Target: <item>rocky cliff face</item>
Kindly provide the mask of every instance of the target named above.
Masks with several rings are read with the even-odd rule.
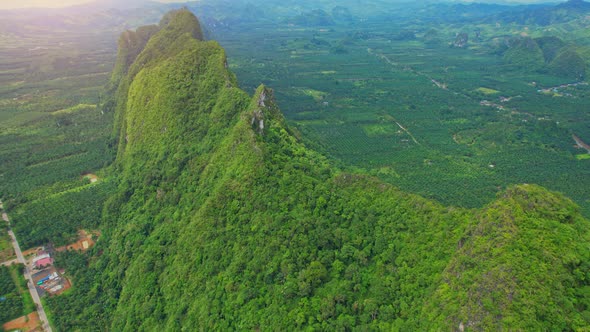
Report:
[[[454,47],[463,48],[467,47],[468,42],[469,38],[467,33],[458,33],[453,43],[453,45]]]

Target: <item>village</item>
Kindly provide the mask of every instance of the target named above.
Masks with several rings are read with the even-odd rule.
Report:
[[[540,89],[537,90],[538,93],[546,94],[551,95],[558,97],[563,96],[569,97],[573,97],[573,95],[569,93],[560,93],[559,89],[564,89],[566,88],[580,86],[585,86],[589,84],[586,82],[577,82],[573,83],[563,84],[558,86]],[[532,82],[533,85],[536,86],[536,82]]]
[[[62,269],[57,269],[54,265],[54,259],[55,253],[70,250],[76,250],[85,251],[94,245],[93,234],[82,230],[78,234],[78,241],[69,245],[55,248],[51,245],[49,245],[28,250],[22,253],[26,257],[27,267],[31,272],[31,276],[40,297],[47,295],[59,295],[71,287],[71,281],[65,275],[66,271]]]
[[[50,327],[39,299],[48,296],[58,296],[68,290],[72,285],[71,280],[66,276],[68,272],[55,266],[55,257],[57,253],[71,250],[76,251],[85,251],[94,246],[96,238],[100,235],[98,232],[87,232],[81,229],[78,233],[78,238],[76,242],[60,247],[54,247],[50,244],[40,247],[29,249],[21,252],[13,232],[9,230],[17,258],[0,262],[1,265],[10,266],[14,264],[24,264],[24,272],[28,288],[35,303],[37,310],[24,316],[17,318],[2,325],[2,329],[6,331],[52,331]],[[9,222],[8,216],[3,211],[2,218],[5,222]],[[0,201],[0,209],[3,207]]]

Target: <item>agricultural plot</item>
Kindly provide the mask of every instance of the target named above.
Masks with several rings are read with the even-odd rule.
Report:
[[[14,252],[7,230],[8,231],[6,223],[2,222],[0,229],[0,263],[16,258]]]
[[[107,198],[115,189],[114,184],[108,180],[84,185],[22,204],[13,212],[13,228],[22,246],[28,248],[51,243],[56,246],[63,246],[78,239],[78,229],[85,228],[94,229],[98,227],[101,219],[102,208]],[[83,182],[90,181],[84,178]]]
[[[28,292],[26,282],[21,272],[22,265],[15,265],[10,267],[0,266],[0,325],[30,313],[35,310],[33,302]]]
[[[112,124],[112,113],[106,113],[98,106],[113,65],[116,46],[112,36],[106,33],[94,34],[65,30],[58,34],[54,33],[28,32],[25,28],[19,35],[8,34],[3,37],[10,47],[0,49],[0,122],[0,193],[9,209],[20,203],[52,195],[85,184],[78,180],[82,174],[98,170],[109,163],[112,159],[108,141]]]
[[[92,33],[64,30],[59,33],[33,31],[29,32],[24,28],[19,35],[7,35],[3,37],[10,47],[0,48],[0,194],[7,209],[14,213],[13,228],[23,249],[50,244],[63,245],[76,238],[78,230],[83,226],[98,227],[103,204],[113,185],[108,181],[93,183],[82,175],[96,172],[110,163],[114,157],[110,140],[112,125],[112,112],[105,111],[101,105],[105,86],[108,82],[116,55],[116,35],[106,31]],[[13,254],[10,244],[2,231],[0,238],[0,259],[9,260]]]
[[[402,188],[440,201],[445,204],[473,207],[482,206],[494,198],[497,192],[514,183],[536,183],[564,193],[580,204],[586,213],[590,213],[590,166],[571,138],[572,132],[590,142],[590,113],[581,111],[590,107],[589,88],[584,84],[562,88],[555,94],[545,94],[538,91],[573,82],[541,72],[531,72],[508,63],[488,49],[486,44],[508,32],[516,32],[523,27],[514,26],[497,29],[479,26],[481,41],[474,42],[466,49],[448,46],[461,27],[438,26],[440,42],[429,43],[422,37],[430,27],[417,27],[415,38],[408,40],[395,39],[403,28],[390,23],[374,22],[352,27],[333,26],[328,29],[285,26],[261,29],[242,27],[225,36],[222,32],[215,36],[226,49],[230,64],[243,87],[249,92],[262,82],[274,88],[280,106],[291,124],[299,129],[309,145],[332,157],[339,165],[378,176]]]

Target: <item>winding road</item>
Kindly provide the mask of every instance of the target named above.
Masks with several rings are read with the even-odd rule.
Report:
[[[590,153],[590,145],[587,144],[583,141],[577,135],[573,134],[572,136],[576,143],[580,148],[584,149]]]
[[[26,261],[23,255],[15,235],[10,226],[10,222],[8,216],[5,212],[2,212],[2,219],[8,223],[9,228],[8,232],[11,238],[12,244],[17,257],[17,261],[25,266],[24,275],[28,282],[27,283],[29,291],[36,306],[39,317],[41,321],[43,331],[52,332],[46,313],[44,309],[40,298],[37,291],[28,266],[27,267]],[[0,200],[0,208],[3,208],[2,202]]]

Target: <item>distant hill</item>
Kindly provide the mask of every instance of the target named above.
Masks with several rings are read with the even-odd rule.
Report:
[[[565,2],[560,4],[555,7],[558,10],[574,11],[578,11],[580,13],[586,12],[590,11],[590,2],[587,2],[583,0],[569,0]]]
[[[535,40],[529,37],[515,37],[509,39],[507,43],[508,44],[508,48],[504,54],[504,59],[513,64],[529,70],[538,70],[542,68],[545,62],[542,49],[539,46]]]
[[[524,37],[510,37],[499,47],[499,51],[503,56],[504,60],[511,64],[530,71],[535,71],[548,72],[555,76],[571,78],[573,80],[582,80],[585,76],[587,64],[575,47],[569,45],[559,38],[554,36],[536,38]]]
[[[544,3],[541,4],[515,5],[488,3],[472,3],[468,4],[460,3],[435,3],[427,2],[419,4],[414,4],[408,8],[397,11],[390,14],[392,18],[401,16],[404,20],[429,22],[429,24],[436,23],[457,23],[461,22],[466,23],[474,23],[478,22],[488,24],[502,23],[535,24],[545,26],[553,24],[568,22],[586,16],[590,11],[590,3],[580,0],[571,0],[566,2],[558,4]]]
[[[524,7],[522,11],[508,11],[495,15],[494,19],[504,23],[536,24],[544,26],[571,21],[586,16],[590,11],[590,3],[582,0],[570,0],[557,5],[544,5]]]
[[[585,61],[576,50],[572,47],[566,47],[561,50],[549,64],[548,67],[549,72],[557,76],[570,77],[576,80],[581,80],[585,78],[587,65]]]
[[[334,25],[335,22],[331,15],[325,11],[320,9],[316,9],[308,12],[303,13],[287,20],[288,22],[296,25],[307,26],[327,26]]]

